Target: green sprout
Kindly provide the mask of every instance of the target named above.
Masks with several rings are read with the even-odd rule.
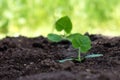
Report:
[[[83,58],[81,57],[81,53],[84,53],[89,52],[87,51],[91,49],[91,41],[89,37],[85,35],[83,35],[79,33],[75,33],[71,34],[72,28],[72,23],[69,17],[67,16],[65,16],[56,21],[55,25],[55,29],[59,32],[63,31],[65,33],[62,35],[54,34],[52,33],[48,34],[47,38],[51,41],[54,42],[59,42],[63,40],[67,40],[71,42],[73,47],[73,48],[78,49],[78,54],[77,58],[73,58],[61,60],[59,60],[59,62],[63,62],[69,60],[74,60],[80,62],[86,58],[90,58],[104,56],[101,54],[93,54],[87,55]]]

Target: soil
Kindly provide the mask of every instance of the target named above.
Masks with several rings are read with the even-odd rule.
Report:
[[[0,41],[0,80],[120,80],[120,37],[114,37],[110,38],[105,36],[99,35],[94,35],[84,34],[87,35],[91,38],[92,42],[92,47],[87,54],[90,54],[95,53],[93,54],[99,53],[104,55],[102,57],[85,59],[83,62],[68,61],[60,63],[60,62],[57,61],[60,60],[77,56],[77,50],[72,48],[71,43],[67,41],[62,41],[58,43],[53,43],[49,41],[45,38],[41,36],[40,37],[32,38],[27,38],[22,36],[16,37],[7,37],[1,40]]]

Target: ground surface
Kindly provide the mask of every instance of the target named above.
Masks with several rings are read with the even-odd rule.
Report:
[[[52,43],[47,40],[47,39],[42,37],[32,38],[21,37],[21,36],[16,38],[10,37],[0,40],[0,80],[120,80],[120,37],[108,38],[103,36],[97,35],[89,35],[92,41],[92,48],[88,53],[88,54],[95,53],[100,53],[104,55],[103,57],[88,59],[85,60],[81,63],[71,61],[67,61],[63,63],[60,63],[56,60],[59,60],[72,57],[76,57],[77,53],[77,50],[73,49],[70,43],[66,41],[63,41],[59,43]]]

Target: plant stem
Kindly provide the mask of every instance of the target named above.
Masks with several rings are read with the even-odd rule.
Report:
[[[81,59],[80,48],[79,46],[78,55],[78,60],[80,63]]]

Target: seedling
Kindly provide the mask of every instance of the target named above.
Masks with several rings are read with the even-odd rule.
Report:
[[[59,62],[63,62],[69,60],[74,60],[80,62],[84,59],[86,58],[90,58],[104,56],[101,54],[95,54],[87,55],[83,58],[81,57],[81,53],[86,53],[90,48],[91,50],[91,41],[89,37],[81,34],[79,33],[75,33],[71,34],[72,28],[72,23],[69,17],[67,16],[65,16],[56,21],[55,25],[55,29],[59,32],[63,31],[65,33],[62,35],[55,34],[51,33],[47,35],[49,36],[47,36],[50,41],[55,42],[59,42],[63,40],[67,40],[71,42],[73,47],[73,48],[78,49],[78,54],[77,58],[73,58],[61,60],[59,60]]]

